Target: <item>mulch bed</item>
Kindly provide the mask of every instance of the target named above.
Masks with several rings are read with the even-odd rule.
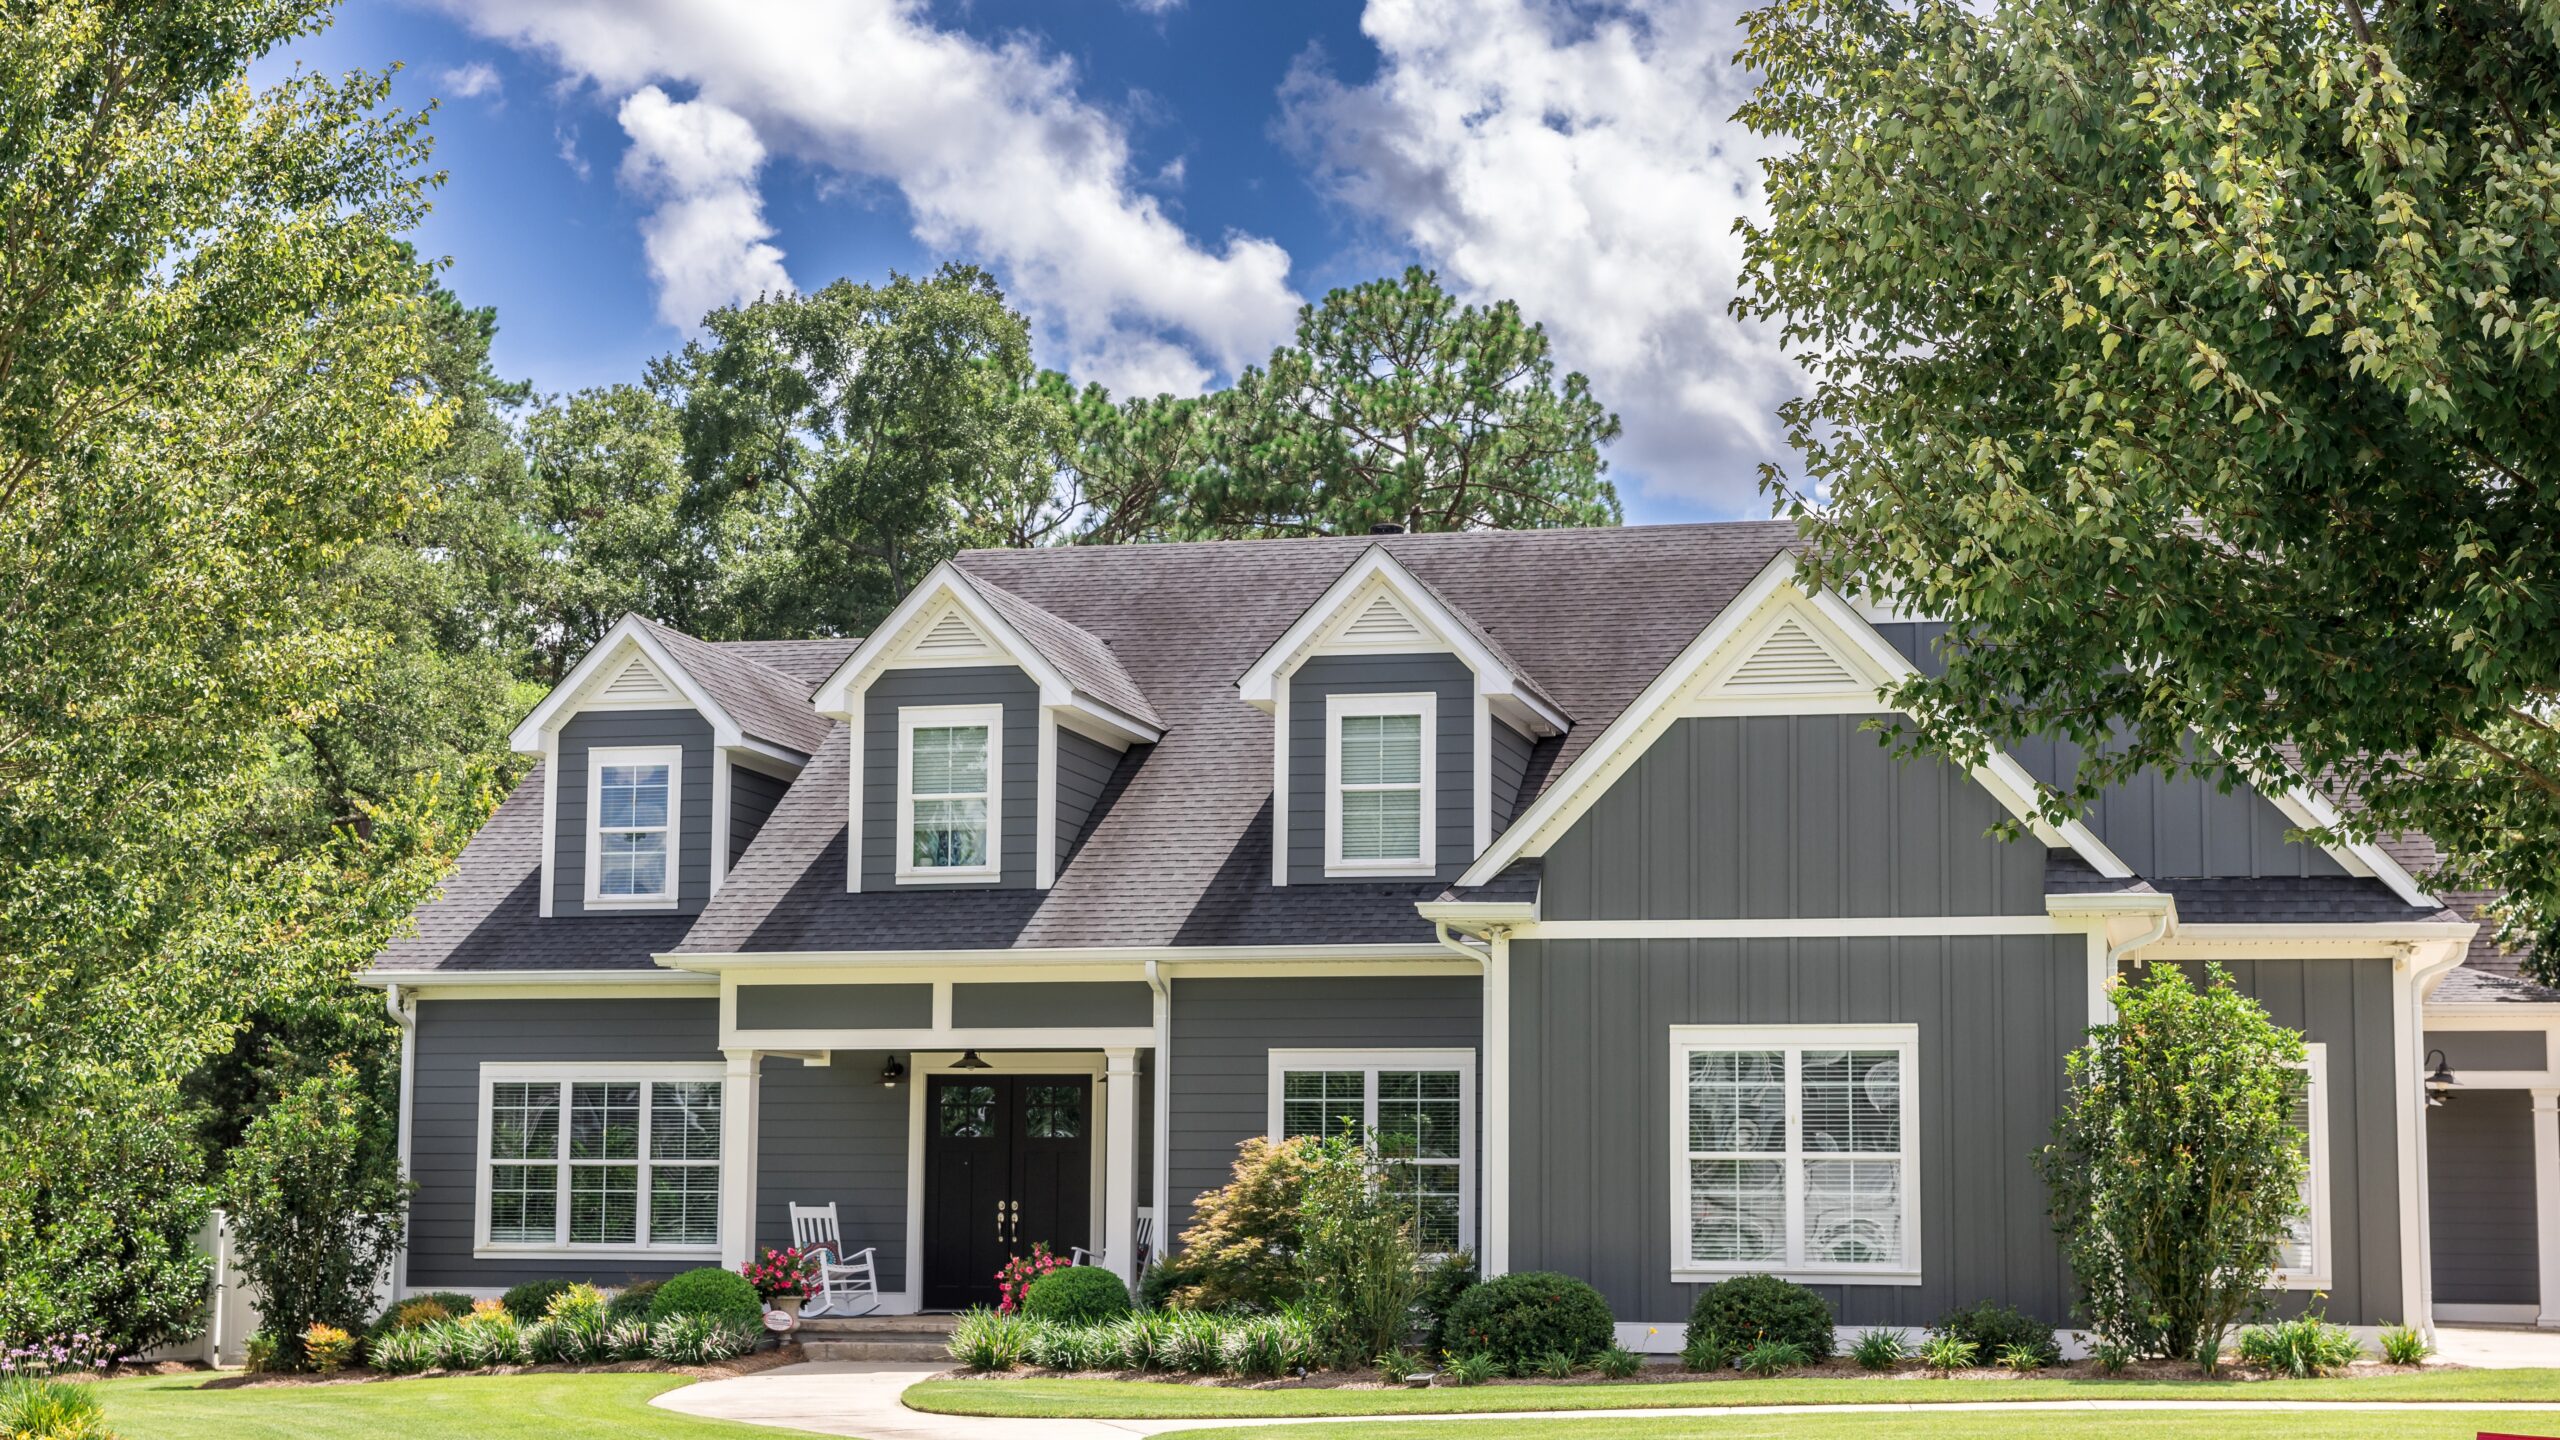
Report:
[[[1301,1378],[1251,1379],[1228,1376],[1118,1370],[1079,1372],[1028,1369],[1002,1373],[953,1370],[936,1378],[956,1380],[1075,1379],[1258,1390],[1370,1390],[1414,1388],[1388,1382],[1377,1370],[1319,1371]],[[2226,1365],[2212,1378],[2193,1362],[2150,1361],[2134,1363],[2111,1376],[2084,1359],[2023,1374],[1993,1367],[1955,1371],[1951,1378],[1982,1381],[2057,1380],[2176,1381],[2207,1383],[2246,1383],[2287,1377],[2236,1365]],[[1760,1379],[1737,1371],[1696,1372],[1658,1361],[1626,1380],[1611,1380],[1589,1371],[1561,1380],[1534,1377],[1494,1379],[1477,1388],[1611,1385],[1628,1387],[1672,1383],[1723,1383]],[[1772,1378],[1869,1381],[1880,1385],[1947,1378],[1911,1359],[1885,1373],[1865,1370],[1843,1355]],[[2332,1378],[2349,1379],[2408,1373],[2414,1368],[2360,1360]],[[2431,1360],[2424,1369],[2441,1370],[2467,1368]]]
[[[205,1383],[203,1389],[265,1388],[379,1383],[418,1378],[568,1374],[657,1373],[681,1375],[700,1380],[735,1378],[801,1362],[803,1357],[796,1343],[709,1365],[678,1366],[656,1361],[629,1361],[595,1365],[547,1364],[497,1367],[477,1370],[429,1370],[413,1376],[391,1376],[367,1370],[344,1371],[333,1374],[258,1374],[225,1372]]]

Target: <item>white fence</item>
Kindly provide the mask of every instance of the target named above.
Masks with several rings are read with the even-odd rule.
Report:
[[[199,1338],[156,1348],[143,1358],[198,1361],[226,1369],[245,1364],[247,1343],[262,1323],[256,1294],[238,1267],[237,1251],[224,1210],[213,1210],[193,1240],[197,1248],[213,1258],[205,1328]],[[375,1292],[375,1309],[387,1308],[393,1293],[392,1278],[397,1266],[386,1267]]]

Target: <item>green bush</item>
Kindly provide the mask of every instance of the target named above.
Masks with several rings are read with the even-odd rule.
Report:
[[[2011,1350],[2023,1350],[2032,1355],[2038,1369],[2058,1364],[2062,1354],[2052,1326],[2011,1307],[1984,1301],[1972,1306],[1950,1311],[1931,1327],[1931,1334],[1952,1336],[1973,1343],[1979,1356],[1994,1358],[2007,1367]]]
[[[1796,1345],[1811,1363],[1829,1357],[1834,1351],[1834,1324],[1829,1305],[1817,1291],[1764,1274],[1735,1277],[1703,1288],[1695,1302],[1684,1339],[1684,1352],[1692,1369],[1715,1370],[1753,1346],[1768,1342]]]
[[[1899,1331],[1877,1328],[1872,1328],[1861,1333],[1853,1344],[1850,1352],[1861,1368],[1871,1371],[1882,1371],[1894,1368],[1909,1352],[1908,1344]]]
[[[1614,1344],[1595,1358],[1595,1366],[1604,1377],[1613,1380],[1630,1379],[1643,1369],[1645,1362],[1642,1356]]]
[[[684,1272],[661,1283],[653,1298],[650,1313],[652,1324],[680,1317],[706,1317],[748,1326],[760,1325],[763,1306],[751,1283],[739,1275],[720,1267],[704,1267]]]
[[[1144,1311],[1159,1312],[1174,1308],[1177,1295],[1201,1278],[1187,1265],[1182,1255],[1170,1254],[1154,1258],[1140,1277],[1138,1307]]]
[[[20,1377],[0,1381],[0,1435],[15,1440],[114,1440],[105,1424],[99,1403],[90,1386],[45,1379]]]
[[[1443,1368],[1443,1374],[1453,1384],[1462,1387],[1471,1387],[1481,1385],[1501,1375],[1504,1368],[1494,1357],[1484,1354],[1466,1354],[1449,1357]]]
[[[1067,1266],[1044,1275],[1030,1284],[1022,1307],[1030,1318],[1080,1325],[1108,1322],[1127,1316],[1132,1309],[1127,1288],[1114,1273],[1096,1266]]]
[[[1445,1335],[1448,1316],[1460,1298],[1477,1285],[1479,1280],[1476,1260],[1472,1252],[1461,1251],[1444,1258],[1428,1267],[1423,1276],[1415,1304],[1425,1323],[1425,1356],[1438,1357],[1446,1350]]]
[[[454,1292],[420,1292],[395,1302],[376,1320],[369,1333],[376,1337],[397,1330],[416,1329],[437,1320],[451,1319],[470,1314],[474,1304],[473,1297]]]
[[[1336,1134],[1310,1145],[1303,1191],[1300,1246],[1295,1257],[1303,1300],[1322,1363],[1355,1365],[1408,1339],[1411,1329],[1421,1261],[1414,1236],[1412,1203],[1397,1197],[1378,1152],[1358,1135]]]
[[[1743,1349],[1734,1360],[1737,1367],[1753,1376],[1767,1378],[1805,1367],[1812,1361],[1805,1347],[1795,1342],[1778,1340],[1761,1340]]]
[[[2297,1319],[2249,1328],[2240,1334],[2236,1348],[2241,1361],[2295,1378],[2311,1378],[2344,1369],[2362,1356],[2361,1346],[2347,1328],[2328,1323],[2316,1312]]]
[[[406,1184],[398,1176],[396,1157],[383,1143],[384,1119],[352,1066],[341,1062],[286,1091],[247,1127],[242,1143],[232,1151],[222,1187],[242,1275],[261,1296],[261,1318],[278,1341],[280,1364],[297,1368],[305,1363],[301,1342],[314,1323],[359,1332],[371,1314],[376,1282],[400,1249]]]
[[[609,1322],[644,1321],[649,1317],[658,1291],[662,1282],[656,1279],[640,1279],[631,1282],[614,1293],[607,1302],[606,1315]]]
[[[1305,1189],[1315,1141],[1305,1136],[1277,1142],[1255,1136],[1240,1143],[1228,1185],[1201,1195],[1194,1202],[1194,1224],[1184,1232],[1178,1265],[1185,1277],[1169,1298],[1177,1308],[1272,1310],[1301,1298],[1301,1275],[1294,1260],[1301,1246]]]
[[[701,1365],[727,1360],[749,1352],[761,1341],[762,1331],[758,1320],[739,1321],[733,1313],[707,1311],[674,1314],[652,1322],[648,1331],[648,1350],[650,1357],[672,1365]],[[743,1277],[730,1275],[743,1284]]]
[[[390,1375],[415,1374],[435,1367],[441,1360],[439,1337],[431,1325],[386,1330],[376,1335],[368,1344],[368,1363],[373,1370]]]
[[[979,1371],[1006,1372],[1024,1363],[1029,1322],[1023,1315],[1002,1313],[982,1306],[958,1315],[945,1346],[951,1359],[963,1367]]]
[[[574,1282],[564,1278],[552,1278],[526,1282],[507,1289],[501,1297],[501,1303],[518,1321],[527,1323],[544,1318],[554,1297],[570,1289]]]
[[[1448,1349],[1470,1355],[1484,1355],[1506,1370],[1544,1356],[1550,1350],[1561,1351],[1578,1363],[1606,1349],[1614,1340],[1614,1318],[1605,1300],[1586,1282],[1554,1272],[1519,1272],[1486,1281],[1465,1292],[1453,1307],[1445,1329]]]
[[[1922,1343],[1919,1354],[1927,1369],[1943,1374],[1974,1367],[1979,1358],[1979,1349],[1974,1343],[1957,1336],[1944,1334],[1931,1334]]]
[[[2419,1366],[2434,1350],[2415,1329],[2407,1326],[2394,1326],[2382,1331],[2379,1337],[2381,1353],[2387,1363],[2404,1366]]]

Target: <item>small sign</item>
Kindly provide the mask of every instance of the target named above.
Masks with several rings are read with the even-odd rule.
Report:
[[[779,1309],[768,1309],[763,1315],[763,1324],[766,1329],[777,1334],[787,1334],[799,1328],[800,1321],[798,1315]]]

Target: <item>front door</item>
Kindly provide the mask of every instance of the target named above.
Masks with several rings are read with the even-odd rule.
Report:
[[[1091,1077],[1013,1075],[973,1072],[928,1077],[925,1100],[926,1148],[924,1251],[924,1306],[945,1311],[997,1303],[997,1274],[1012,1256],[1028,1256],[1035,1242],[1064,1257],[1073,1246],[1090,1244]]]

